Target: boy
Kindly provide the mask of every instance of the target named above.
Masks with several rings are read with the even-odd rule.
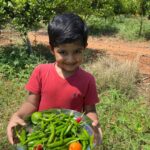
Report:
[[[83,52],[87,45],[88,30],[86,25],[80,17],[74,14],[68,13],[69,14],[64,14],[54,17],[50,24],[48,25],[48,29],[50,49],[51,53],[54,55],[56,60],[55,63],[49,64],[42,64],[37,66],[34,70],[26,86],[26,90],[28,90],[29,94],[26,101],[22,105],[18,111],[13,114],[8,124],[7,131],[8,139],[11,144],[15,143],[13,142],[12,128],[19,124],[23,126],[25,125],[23,118],[28,115],[36,111],[40,111],[52,108],[61,108],[72,109],[77,111],[84,112],[93,121],[92,125],[95,127],[96,133],[98,133],[98,129],[99,125],[98,121],[98,117],[96,113],[95,104],[99,101],[98,99],[94,77],[90,74],[83,70],[79,67],[82,62]],[[99,134],[95,134],[98,142],[99,140]]]

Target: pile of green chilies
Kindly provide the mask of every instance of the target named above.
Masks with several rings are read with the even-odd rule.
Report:
[[[85,128],[85,122],[81,119],[77,118],[72,114],[61,113],[43,112],[35,112],[28,118],[29,122],[29,123],[32,127],[32,131],[29,131],[25,128],[16,129],[16,135],[19,140],[19,143],[27,149],[27,150],[68,150],[69,144],[77,141],[81,143],[82,145],[82,150],[87,150],[88,147],[93,148],[93,143],[94,135],[90,135],[88,131]],[[38,147],[41,147],[41,149],[38,149]]]

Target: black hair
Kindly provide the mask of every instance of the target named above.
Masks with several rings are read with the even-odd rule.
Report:
[[[71,13],[65,13],[63,14],[62,14],[55,16],[49,24],[48,27],[49,42],[52,47],[53,48],[59,46],[60,44],[71,43],[77,41],[79,41],[85,48],[87,44],[88,33],[88,29],[87,26],[83,20],[78,15]]]

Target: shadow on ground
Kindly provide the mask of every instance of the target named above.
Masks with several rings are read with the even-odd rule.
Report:
[[[25,45],[13,45],[1,46],[0,49],[0,63],[3,64],[7,64],[11,66],[15,66],[20,68],[24,68],[25,65],[28,64],[36,63],[41,60],[45,60],[45,61],[50,63],[55,61],[55,59],[53,55],[50,52],[49,48],[45,45],[41,44],[36,44],[38,45],[32,46],[33,52],[32,50],[32,54],[29,55],[28,53],[27,46]],[[107,55],[106,54],[106,52],[102,50],[90,49],[86,48],[83,53],[84,57],[83,63],[85,64],[95,62],[99,57]]]
[[[50,52],[47,46],[41,45],[37,45],[32,47],[32,52],[33,53],[29,54],[29,50],[28,50],[26,45],[14,45],[10,44],[12,45],[2,46],[0,48],[0,63],[5,65],[6,64],[7,64],[13,67],[18,68],[16,67],[23,68],[24,68],[26,64],[35,64],[39,62],[45,62],[45,61],[49,62],[53,62],[55,61],[54,57]]]
[[[112,36],[118,33],[119,30],[115,27],[114,27],[111,25],[107,25],[99,27],[99,26],[92,25],[90,26],[89,27],[89,34],[95,36]]]

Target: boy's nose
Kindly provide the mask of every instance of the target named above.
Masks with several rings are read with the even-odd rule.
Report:
[[[69,55],[67,58],[67,62],[70,63],[76,62],[75,61],[75,59],[73,55]]]

